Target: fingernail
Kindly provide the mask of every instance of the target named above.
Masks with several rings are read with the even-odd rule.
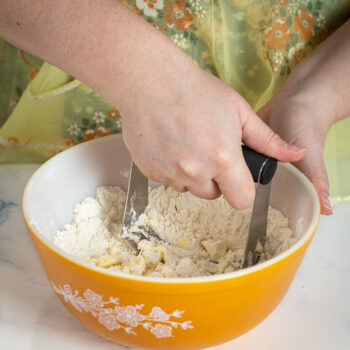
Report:
[[[329,214],[327,215],[333,214],[333,208],[331,202],[331,200],[328,193],[322,193],[321,195],[322,201],[322,205],[325,210],[326,208],[326,213],[324,214]]]
[[[292,144],[285,143],[285,147],[289,150],[295,152],[302,153],[300,152],[305,152],[306,149],[302,147]]]

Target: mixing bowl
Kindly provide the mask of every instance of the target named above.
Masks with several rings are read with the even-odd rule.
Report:
[[[75,204],[87,196],[94,196],[96,188],[101,185],[118,185],[126,189],[128,179],[125,175],[130,165],[130,157],[120,135],[113,135],[78,145],[55,156],[40,167],[29,180],[25,189],[22,204],[25,221],[50,284],[60,300],[73,316],[92,331],[117,343],[141,349],[192,349],[201,349],[229,341],[243,334],[264,320],[277,306],[287,291],[317,228],[320,214],[320,206],[315,190],[307,178],[292,165],[280,164],[275,176],[271,196],[271,204],[289,218],[291,228],[295,230],[298,220],[302,219],[305,232],[300,240],[291,248],[274,258],[258,265],[243,270],[216,276],[188,278],[155,278],[127,275],[91,265],[64,252],[53,244],[53,238],[57,230],[72,221],[72,215]]]

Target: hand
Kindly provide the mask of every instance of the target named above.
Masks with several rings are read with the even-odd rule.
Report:
[[[313,184],[319,196],[322,214],[329,215],[333,212],[329,196],[329,184],[323,158],[323,152],[326,135],[328,130],[333,123],[350,115],[350,106],[349,102],[350,94],[349,83],[350,69],[348,63],[348,59],[350,52],[350,21],[347,21],[343,26],[323,42],[300,63],[293,70],[287,81],[275,96],[258,113],[265,122],[276,132],[288,142],[296,143],[306,148],[305,157],[294,164],[307,175]]]
[[[151,69],[145,64],[141,78],[143,84],[133,81],[134,91],[128,90],[129,94],[118,107],[123,115],[123,138],[136,164],[147,177],[154,181],[167,183],[179,192],[188,190],[196,196],[208,199],[214,199],[222,193],[231,205],[239,209],[245,208],[252,204],[255,193],[255,189],[252,177],[245,163],[241,149],[241,141],[257,151],[284,161],[296,161],[302,158],[304,152],[299,148],[285,143],[256,115],[242,97],[225,83],[198,68],[181,51],[174,47],[174,51],[166,53],[167,59],[151,64],[157,69]]]
[[[333,213],[332,206],[329,197],[329,184],[323,156],[325,140],[330,123],[323,122],[327,119],[325,114],[329,113],[328,109],[316,103],[316,99],[306,94],[301,98],[299,94],[291,94],[287,83],[275,97],[270,100],[268,104],[262,108],[257,112],[260,116],[271,128],[288,142],[295,143],[306,148],[305,156],[293,164],[298,168],[308,177],[313,184],[316,190],[320,200],[322,214],[329,215]]]

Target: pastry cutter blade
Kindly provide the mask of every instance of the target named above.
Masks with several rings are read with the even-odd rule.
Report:
[[[129,234],[130,229],[135,223],[139,217],[144,211],[148,204],[148,179],[141,172],[132,160],[130,171],[127,193],[126,201],[124,209],[121,237],[129,241],[132,247],[136,250],[138,250],[137,244],[133,238]]]
[[[139,217],[145,210],[148,205],[148,178],[141,172],[133,161],[131,163],[127,194],[123,218],[121,237],[129,242],[136,252],[140,251],[138,247],[138,242],[144,239],[148,240],[152,237],[164,243],[168,243],[164,239],[159,236],[149,225],[140,225],[130,230],[135,224]]]
[[[245,247],[244,255],[241,264],[241,268],[249,267],[256,264],[259,259],[259,254],[256,250],[259,242],[264,249],[266,241],[267,220],[271,187],[271,181],[277,169],[277,160],[273,158],[267,157],[254,151],[255,154],[250,155],[250,162],[255,163],[254,171],[249,167],[251,171],[255,182],[257,182],[256,194],[249,228],[249,232]],[[261,164],[256,179],[257,168],[255,168]],[[253,162],[251,158],[255,158]],[[249,152],[253,151],[249,149]]]

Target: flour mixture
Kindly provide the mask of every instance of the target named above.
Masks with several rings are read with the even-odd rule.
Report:
[[[144,240],[139,243],[140,253],[138,254],[131,248],[128,242],[120,238],[124,206],[126,195],[120,187],[103,186],[97,189],[95,198],[88,197],[76,205],[73,216],[73,223],[66,225],[62,231],[58,231],[54,241],[56,245],[68,253],[98,266],[130,274],[160,277],[192,277],[226,273],[239,269],[248,232],[252,208],[239,211],[232,208],[222,196],[216,200],[208,201],[195,197],[189,193],[179,193],[168,187],[161,186],[150,191],[149,198],[149,205],[145,214],[141,215],[136,225],[147,224],[172,245],[155,241]],[[270,207],[269,212],[265,251],[260,255],[260,261],[266,260],[284,251],[294,244],[301,237],[301,228],[294,235],[288,226],[288,219],[277,210]]]

